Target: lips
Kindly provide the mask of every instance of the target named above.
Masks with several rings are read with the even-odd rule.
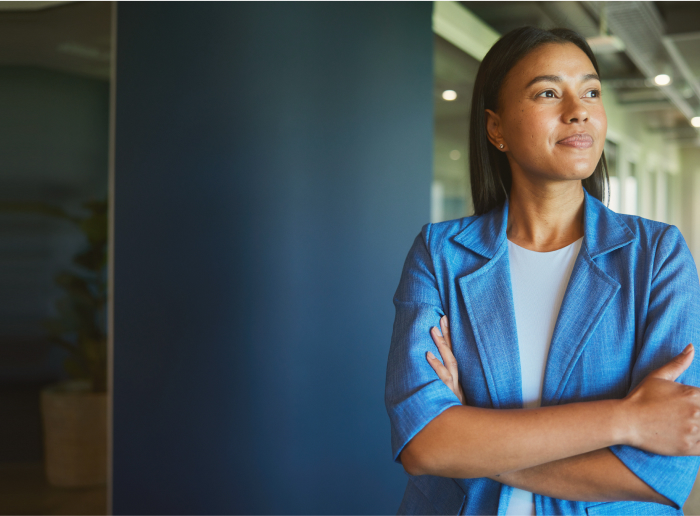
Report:
[[[589,134],[586,133],[582,134],[578,134],[572,135],[561,140],[556,143],[567,146],[581,149],[585,149],[589,148],[593,146],[593,138]]]

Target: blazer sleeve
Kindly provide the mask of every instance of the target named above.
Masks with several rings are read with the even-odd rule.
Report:
[[[700,299],[700,286],[694,260],[679,230],[674,226],[668,226],[659,240],[654,258],[646,324],[640,348],[632,373],[631,390],[651,371],[663,365],[680,352],[689,343],[694,343],[696,350],[693,362],[676,381],[696,387],[700,386]],[[658,455],[629,446],[620,445],[609,448],[627,467],[652,488],[669,499],[679,508],[683,506],[693,486],[700,462],[700,457],[682,457]]]
[[[437,349],[430,335],[430,329],[434,326],[439,326],[439,320],[444,312],[428,247],[430,228],[428,223],[415,240],[406,259],[399,284],[393,300],[396,311],[387,366],[385,401],[391,425],[391,442],[394,461],[400,463],[399,454],[407,443],[430,421],[449,407],[461,405],[459,399],[439,378],[425,358],[428,350],[439,356]]]

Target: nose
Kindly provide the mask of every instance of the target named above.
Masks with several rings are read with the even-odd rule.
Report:
[[[570,96],[568,102],[565,103],[565,108],[562,114],[565,123],[580,123],[588,121],[589,115],[586,105],[578,96]]]

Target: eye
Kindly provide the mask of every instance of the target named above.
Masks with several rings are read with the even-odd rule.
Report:
[[[537,97],[551,98],[555,98],[556,96],[554,90],[546,90],[537,95],[539,96]]]
[[[599,89],[595,89],[588,91],[584,96],[589,98],[593,98],[600,97],[601,95],[601,93]]]

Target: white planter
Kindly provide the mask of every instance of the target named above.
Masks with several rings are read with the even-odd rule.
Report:
[[[44,433],[46,474],[50,484],[63,487],[75,487],[97,485],[106,483],[107,475],[107,394],[89,392],[74,383],[44,389],[41,393],[41,405]]]

